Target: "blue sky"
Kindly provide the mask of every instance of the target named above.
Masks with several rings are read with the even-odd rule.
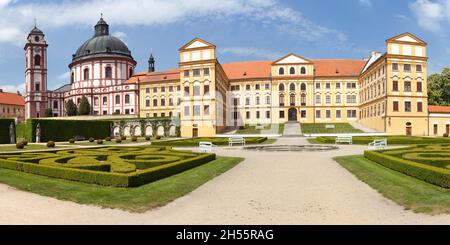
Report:
[[[68,66],[72,55],[82,43],[93,35],[93,27],[103,12],[105,20],[110,24],[110,31],[127,43],[138,65],[137,71],[146,70],[148,57],[152,49],[157,62],[157,71],[178,67],[178,48],[194,38],[199,37],[216,44],[218,58],[221,63],[248,60],[275,59],[292,52],[308,58],[349,58],[360,59],[368,57],[371,51],[385,51],[385,39],[409,31],[428,42],[429,68],[431,72],[437,72],[450,65],[450,0],[308,0],[114,0],[60,1],[0,0],[0,88],[10,91],[23,90],[24,76],[24,55],[23,46],[28,32],[33,28],[34,18],[37,18],[38,27],[45,32],[48,45],[48,88],[53,89],[68,82]]]

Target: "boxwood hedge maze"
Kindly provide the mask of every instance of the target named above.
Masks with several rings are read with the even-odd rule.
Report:
[[[215,154],[197,153],[173,150],[169,147],[105,147],[105,148],[69,150],[48,152],[30,153],[21,153],[4,155],[0,155],[0,167],[39,175],[108,186],[123,187],[134,187],[149,183],[184,171],[209,162],[215,159]]]
[[[410,147],[398,149],[375,151],[365,151],[365,157],[387,167],[411,176],[445,188],[450,188],[450,145],[415,145]]]

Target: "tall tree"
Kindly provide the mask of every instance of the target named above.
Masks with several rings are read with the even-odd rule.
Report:
[[[73,100],[70,100],[67,102],[65,107],[67,116],[76,116],[77,114],[77,107],[75,103],[74,104]]]
[[[90,104],[86,97],[84,96],[83,96],[80,103],[78,111],[79,115],[90,115]]]
[[[443,73],[437,73],[433,74],[428,77],[428,88],[429,104],[432,105],[450,105],[450,68],[446,68],[441,72]]]
[[[45,117],[53,117],[53,110],[51,108],[47,108],[45,111]]]

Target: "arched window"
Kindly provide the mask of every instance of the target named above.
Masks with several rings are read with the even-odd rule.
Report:
[[[302,74],[306,74],[306,68],[305,67],[301,67],[300,72]]]
[[[75,83],[74,82],[74,74],[72,71],[71,76],[71,84]]]
[[[105,68],[105,78],[110,79],[112,78],[112,68],[109,66]]]
[[[292,83],[290,85],[290,91],[295,91],[295,85],[296,84]]]
[[[284,75],[284,68],[279,68],[279,75]]]
[[[304,83],[302,83],[300,87],[301,92],[302,91],[306,91],[306,84]]]
[[[293,75],[295,74],[295,69],[296,68],[292,67],[290,69],[290,74]]]
[[[133,68],[130,68],[129,71],[129,79],[133,74]]]
[[[115,98],[115,102],[116,104],[120,104],[120,95],[116,95]]]
[[[130,102],[130,96],[131,95],[127,94],[125,96],[125,104],[129,104]]]
[[[104,97],[103,98],[103,105],[106,106],[107,104],[107,100],[108,100],[106,96]]]
[[[85,68],[84,71],[84,80],[89,80],[89,68]]]
[[[279,87],[279,91],[284,91],[285,89],[284,84],[280,84]]]
[[[41,56],[39,55],[35,55],[34,58],[34,62],[35,66],[40,66],[41,64]]]

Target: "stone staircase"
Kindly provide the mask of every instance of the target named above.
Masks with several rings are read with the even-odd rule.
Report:
[[[301,130],[300,123],[296,122],[289,122],[285,124],[284,127],[283,137],[299,137],[303,136]]]

